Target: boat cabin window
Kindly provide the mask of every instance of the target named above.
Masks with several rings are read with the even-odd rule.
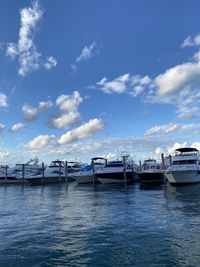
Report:
[[[178,161],[173,161],[173,165],[178,165],[191,164],[197,164],[197,161],[195,160],[182,160]]]

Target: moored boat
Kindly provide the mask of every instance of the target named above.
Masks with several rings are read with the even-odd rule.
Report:
[[[40,165],[37,156],[26,163],[22,164],[21,163],[11,167],[7,166],[8,165],[1,166],[0,179],[0,184],[11,184],[26,183],[27,181],[25,178],[30,175],[34,175],[38,173],[42,173],[42,165]]]
[[[79,184],[93,183],[96,178],[96,171],[103,166],[105,166],[106,161],[107,160],[101,157],[94,157],[96,158],[92,158],[91,163],[90,165],[87,165],[78,172],[77,171],[74,175],[74,178],[77,182]]]
[[[156,160],[152,159],[146,159],[148,160],[144,160],[144,162],[141,167],[141,170],[139,174],[140,182],[144,184],[163,184],[164,182],[164,177],[163,172],[161,168],[161,164],[157,163]]]
[[[171,164],[164,173],[166,177],[170,184],[178,185],[179,184],[188,184],[199,183],[200,181],[200,160],[199,151],[195,148],[180,148],[175,150],[175,155],[171,157]]]
[[[121,183],[125,182],[126,183],[130,183],[136,180],[137,175],[138,167],[132,160],[126,160],[125,162],[121,160],[115,160],[117,161],[112,161],[108,162],[105,166],[97,170],[95,173],[97,180],[101,183]]]

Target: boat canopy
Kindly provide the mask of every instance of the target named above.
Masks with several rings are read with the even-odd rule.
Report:
[[[194,148],[184,147],[186,148],[181,148],[174,150],[177,152],[183,153],[186,152],[197,152],[199,151],[195,148]]]

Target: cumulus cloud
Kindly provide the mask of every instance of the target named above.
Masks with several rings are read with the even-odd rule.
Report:
[[[38,115],[38,109],[31,106],[26,103],[25,103],[22,108],[22,110],[23,116],[25,121],[30,122],[36,119]]]
[[[7,100],[7,96],[4,94],[0,93],[0,107],[5,108],[8,106]]]
[[[57,98],[56,103],[60,110],[66,112],[72,112],[77,110],[80,104],[83,100],[83,99],[78,91],[75,91],[71,94],[73,95],[61,95]]]
[[[22,123],[18,123],[16,124],[15,124],[11,127],[11,131],[14,132],[16,132],[25,128],[26,126],[26,124]]]
[[[60,112],[61,113],[53,117],[50,121],[49,125],[54,128],[67,128],[73,126],[80,121],[81,116],[79,112],[78,111],[79,105],[82,103],[83,99],[78,91],[74,91],[71,95],[61,95],[57,98],[56,102],[56,106],[59,108]]]
[[[126,73],[110,81],[108,81],[106,77],[105,77],[98,82],[96,84],[99,89],[105,93],[116,93],[120,94],[125,92],[135,97],[143,93],[144,89],[152,83],[151,79],[147,76],[142,77],[139,75],[131,75],[130,73]]]
[[[36,46],[34,43],[34,37],[38,23],[42,17],[43,11],[39,5],[38,1],[34,1],[31,7],[26,7],[20,10],[20,21],[21,23],[19,33],[19,39],[17,44],[12,42],[7,44],[6,55],[13,59],[18,56],[19,65],[18,74],[22,76],[26,76],[30,72],[38,69],[42,65],[41,58],[41,54],[37,50]],[[47,70],[49,66],[53,64],[55,65],[55,60],[52,64],[53,57],[49,57],[50,63],[48,59],[46,63],[48,67],[44,66]]]
[[[163,135],[170,134],[176,132],[182,132],[191,131],[200,130],[200,124],[192,124],[194,123],[188,124],[182,124],[171,123],[163,125],[158,125],[154,126],[146,131],[145,131],[144,135],[146,136],[157,135]]]
[[[58,139],[59,144],[64,144],[79,140],[80,139],[84,138],[89,137],[103,130],[105,126],[104,122],[102,120],[95,118],[96,119],[91,119],[90,121],[71,131],[67,132],[67,133],[62,135],[59,140]]]
[[[45,147],[49,144],[55,141],[55,136],[53,135],[40,135],[36,137],[29,142],[28,141],[27,147],[31,149],[39,149]]]
[[[124,74],[110,81],[105,77],[96,83],[96,87],[105,93],[119,93],[117,94],[127,93],[134,97],[142,96],[141,98],[143,102],[150,103],[170,104],[177,106],[178,119],[190,119],[196,116],[200,116],[199,110],[200,100],[200,92],[199,88],[200,80],[200,34],[193,38],[191,37],[186,38],[181,47],[190,46],[196,46],[198,50],[189,61],[172,67],[159,74],[152,79],[148,76],[132,75],[129,73]]]
[[[23,117],[26,122],[31,122],[37,118],[39,113],[51,107],[54,104],[50,101],[41,101],[43,102],[39,102],[37,109],[36,107],[32,107],[32,106],[26,103],[23,105],[22,109]]]
[[[181,148],[183,148],[187,146],[187,141],[186,141],[182,143],[175,142],[177,143],[175,143],[170,147],[168,147],[168,153],[170,154],[174,154],[175,150]]]
[[[50,124],[51,127],[56,128],[66,128],[70,127],[74,125],[80,121],[80,117],[81,117],[79,112],[70,112],[66,114],[62,114],[59,116],[51,119]]]

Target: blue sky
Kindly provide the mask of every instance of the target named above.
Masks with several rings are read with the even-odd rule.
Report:
[[[199,1],[178,0],[174,1],[142,0],[68,1],[60,0],[20,1],[2,0],[0,5],[0,159],[2,163],[23,161],[37,155],[40,160],[47,162],[55,158],[66,159],[80,159],[87,161],[94,156],[100,155],[117,157],[124,150],[133,155],[136,160],[151,156],[159,157],[161,152],[170,153],[176,148],[183,146],[193,146],[200,148],[199,138],[200,134],[199,108],[200,98],[200,32]]]

